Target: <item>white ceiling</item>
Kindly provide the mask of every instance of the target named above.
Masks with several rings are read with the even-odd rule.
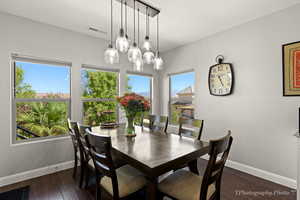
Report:
[[[162,50],[168,50],[200,39],[207,36],[233,27],[291,6],[300,2],[300,0],[206,0],[146,0],[152,5],[161,9],[161,13],[160,22],[161,20],[160,32],[161,46]],[[105,32],[109,30],[108,21],[109,23],[109,0],[15,0],[0,0],[0,11],[27,18],[44,23],[53,25],[78,32],[98,37],[107,39],[107,34],[95,33],[88,30],[91,25]],[[114,2],[115,23],[115,31],[119,22],[119,3]],[[155,25],[155,20],[152,20],[152,38],[154,41]],[[144,22],[141,18],[141,27],[144,28]]]

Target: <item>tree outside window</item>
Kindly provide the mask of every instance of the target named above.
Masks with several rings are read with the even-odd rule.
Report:
[[[13,105],[15,116],[14,122],[16,130],[16,140],[27,140],[35,138],[41,138],[53,136],[59,136],[67,134],[67,119],[70,111],[69,107],[70,103],[70,66],[64,66],[54,65],[48,64],[44,64],[40,62],[26,62],[15,60],[14,63],[14,92]]]

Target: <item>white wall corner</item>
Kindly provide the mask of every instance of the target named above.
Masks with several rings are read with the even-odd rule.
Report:
[[[286,177],[273,173],[263,170],[247,165],[237,162],[229,160],[227,160],[226,165],[226,166],[243,172],[272,182],[288,187],[293,189],[297,189],[297,181],[293,179]],[[200,158],[202,158],[208,160],[208,156],[204,156]]]
[[[296,142],[298,143],[297,148],[297,162],[298,160],[297,165],[297,200],[300,200],[300,134],[298,133],[296,133],[295,136],[296,136],[298,141]]]
[[[49,166],[23,172],[17,174],[11,175],[5,177],[1,177],[0,180],[0,187],[20,182],[31,179],[46,175],[61,171],[68,169],[73,168],[74,164],[74,161],[69,161],[65,162]]]

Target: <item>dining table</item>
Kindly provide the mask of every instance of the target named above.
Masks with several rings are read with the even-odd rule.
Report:
[[[209,143],[204,141],[196,140],[192,138],[180,136],[175,134],[168,134],[162,131],[152,132],[137,126],[135,127],[136,137],[130,137],[126,136],[126,129],[124,125],[120,125],[118,128],[110,129],[103,129],[99,127],[93,127],[92,130],[94,134],[107,135],[111,136],[112,148],[113,153],[121,159],[125,160],[127,164],[135,168],[144,174],[147,180],[146,193],[147,200],[157,200],[157,189],[159,176],[163,175],[181,166],[188,166],[189,170],[194,173],[199,174],[197,166],[197,158],[198,158],[208,153],[209,149]]]

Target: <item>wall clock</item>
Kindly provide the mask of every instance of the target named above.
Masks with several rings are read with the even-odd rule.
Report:
[[[226,96],[231,94],[233,89],[234,78],[232,64],[230,63],[223,63],[224,57],[220,55],[216,57],[216,62],[218,63],[210,67],[208,81],[210,94],[216,96]]]

